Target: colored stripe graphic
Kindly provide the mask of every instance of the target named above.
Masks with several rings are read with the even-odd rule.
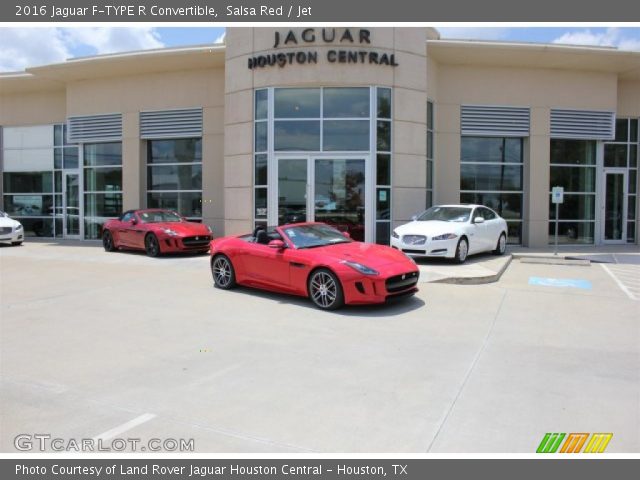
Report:
[[[566,435],[565,433],[546,433],[536,451],[536,453],[556,453],[559,446]]]
[[[592,436],[583,453],[603,453],[611,439],[613,435],[612,433],[594,433]]]
[[[567,438],[562,447],[559,453],[580,453],[582,447],[586,441],[589,436],[589,433],[570,433]]]

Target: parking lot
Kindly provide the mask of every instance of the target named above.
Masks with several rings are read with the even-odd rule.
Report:
[[[105,253],[97,244],[26,243],[21,247],[0,247],[1,346],[1,452],[15,452],[15,435],[36,433],[66,439],[131,437],[142,438],[193,438],[196,452],[534,452],[546,432],[613,432],[607,452],[640,452],[640,303],[633,284],[640,275],[638,263],[607,271],[600,263],[584,266],[511,263],[498,282],[480,285],[420,283],[420,293],[407,301],[380,307],[346,308],[337,312],[318,311],[308,300],[245,289],[223,291],[213,288],[207,256],[149,258],[139,253]],[[580,281],[571,287],[561,283],[567,280]]]

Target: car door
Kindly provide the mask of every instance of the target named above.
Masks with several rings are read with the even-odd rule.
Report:
[[[280,235],[271,228],[266,234],[258,235],[255,242],[245,252],[242,259],[247,275],[253,282],[268,288],[289,289],[290,284],[289,273],[289,264],[286,253],[289,249],[278,249],[269,247],[268,242],[274,239],[281,239]]]
[[[483,214],[484,219],[485,217],[485,223],[487,226],[487,243],[488,241],[487,248],[493,250],[496,248],[499,237],[501,233],[501,222],[498,216],[495,212],[488,208],[482,208]]]
[[[129,223],[135,212],[130,211],[124,213],[117,221],[114,225],[112,233],[116,242],[117,246],[130,246],[128,235],[127,236]]]
[[[141,223],[140,219],[135,212],[131,212],[131,216],[124,221],[125,217],[124,215],[123,218],[121,230],[127,246],[134,248],[144,248],[144,233],[141,227]]]

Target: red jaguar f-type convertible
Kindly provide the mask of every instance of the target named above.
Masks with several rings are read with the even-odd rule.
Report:
[[[149,256],[154,257],[164,253],[195,252],[204,253],[208,251],[212,233],[211,228],[204,224],[188,221],[174,211],[158,209],[143,209],[124,212],[121,217],[108,221],[103,225],[102,238],[104,249],[109,252],[119,249],[125,249],[144,250]]]
[[[251,234],[221,238],[211,241],[211,267],[214,283],[220,289],[230,289],[237,284],[301,296],[308,296],[317,307],[327,310],[337,309],[345,304],[370,304],[381,303],[395,297],[409,296],[417,292],[419,270],[414,261],[401,252],[386,246],[353,241],[335,228],[323,223],[298,223],[264,229],[259,227]]]

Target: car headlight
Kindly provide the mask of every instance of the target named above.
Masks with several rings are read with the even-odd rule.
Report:
[[[162,231],[168,235],[173,236],[178,236],[179,234],[175,231],[171,229],[167,228],[163,228]]]
[[[392,233],[392,237],[395,238],[400,238],[399,234],[395,231],[397,230],[393,230]]]
[[[454,239],[458,237],[458,235],[453,233],[448,233],[440,235],[431,238],[435,241],[440,240],[447,240]]]
[[[22,224],[18,224],[18,226],[16,226],[15,230],[18,231],[22,230],[23,229],[23,225]]]
[[[379,272],[365,265],[355,262],[344,260],[342,263],[352,268],[360,273],[367,275],[379,275]]]

